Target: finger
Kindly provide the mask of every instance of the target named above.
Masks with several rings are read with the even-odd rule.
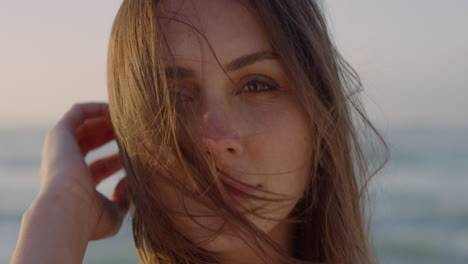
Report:
[[[80,139],[78,142],[81,151],[84,157],[89,151],[90,151],[95,149],[108,143],[114,139],[115,135],[110,132],[106,132],[108,133],[103,133],[102,135],[98,135],[94,137],[89,137],[84,139]]]
[[[122,169],[122,163],[120,158],[119,153],[117,153],[95,161],[89,165],[89,168],[93,176],[94,181],[95,185],[98,185],[101,181],[117,172],[121,169]]]
[[[91,240],[97,240],[115,235],[119,230],[123,222],[124,218],[128,211],[130,206],[130,199],[128,195],[126,180],[126,177],[123,177],[116,186],[111,196],[110,200],[99,192],[97,192],[98,196],[97,202],[98,204],[97,208],[99,208],[101,216],[92,235]]]
[[[78,103],[73,105],[72,107],[64,116],[59,122],[61,124],[67,129],[74,135],[76,135],[77,129],[80,125],[84,123],[85,120],[98,117],[104,117],[109,115],[108,103],[96,103]]]
[[[97,192],[96,206],[97,212],[100,216],[98,221],[96,224],[91,236],[91,240],[99,240],[104,238],[111,237],[118,233],[123,222],[124,218],[126,212],[121,209],[119,204],[115,203],[99,192]]]
[[[106,129],[100,129],[95,131],[86,133],[79,136],[78,136],[76,140],[78,144],[83,145],[83,146],[90,143],[90,142],[94,141],[98,138],[103,137],[109,137],[113,138],[115,135],[113,132],[113,131]]]
[[[119,209],[122,213],[124,215],[127,213],[130,206],[130,199],[128,193],[126,177],[124,177],[119,181],[114,190],[112,194],[111,199],[118,207]]]
[[[87,137],[104,132],[110,132],[114,133],[114,129],[110,119],[106,117],[98,117],[100,118],[87,119],[77,130],[77,138],[79,139],[85,137]]]
[[[109,118],[103,117],[98,118],[88,119],[78,128],[77,135],[77,141],[81,149],[83,154],[86,155],[89,151],[94,149],[108,142],[115,137],[115,133],[111,122]]]

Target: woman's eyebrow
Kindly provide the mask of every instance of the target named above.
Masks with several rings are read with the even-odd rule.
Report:
[[[270,51],[261,51],[246,55],[235,59],[223,67],[228,71],[228,72],[238,70],[242,68],[255,63],[262,60],[274,59],[272,60],[278,59],[278,54],[274,52]],[[166,69],[166,76],[169,78],[175,78],[179,79],[190,78],[195,78],[195,72],[191,69],[181,66],[167,66]]]
[[[251,54],[245,55],[232,61],[225,66],[226,71],[234,71],[247,66],[261,60],[274,59],[278,59],[278,54],[274,52],[268,51],[259,51],[261,52],[256,52]]]

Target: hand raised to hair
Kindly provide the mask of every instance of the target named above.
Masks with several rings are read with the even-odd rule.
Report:
[[[40,175],[41,189],[38,197],[66,197],[67,203],[74,206],[79,203],[84,215],[88,213],[87,222],[82,224],[89,227],[90,233],[89,240],[95,240],[105,238],[116,234],[120,228],[124,217],[128,211],[129,203],[126,192],[126,182],[124,177],[116,186],[110,200],[95,189],[98,183],[123,168],[118,153],[94,161],[88,165],[84,160],[87,153],[113,140],[115,136],[109,114],[108,105],[104,103],[83,103],[75,104],[47,134],[42,156]]]

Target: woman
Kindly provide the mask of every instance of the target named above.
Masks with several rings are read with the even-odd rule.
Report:
[[[77,104],[47,134],[41,170],[41,192],[24,215],[19,240],[12,263],[81,263],[88,241],[112,236],[118,231],[123,217],[131,207],[135,243],[140,261],[146,263],[376,263],[369,241],[364,201],[368,179],[378,171],[370,172],[357,129],[367,126],[385,144],[362,110],[354,92],[361,87],[358,78],[335,49],[316,1],[242,0],[163,0],[159,1],[125,0],[114,22],[109,48],[108,69],[109,106],[97,103]],[[94,186],[123,167],[128,175],[117,186],[110,200],[98,192]],[[115,138],[120,152],[87,165],[84,161],[85,154]]]

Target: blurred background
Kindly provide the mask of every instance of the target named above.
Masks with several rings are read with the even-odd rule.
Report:
[[[468,35],[466,31],[468,24],[468,0],[412,0],[376,1],[372,0],[344,1],[323,1],[333,35],[339,49],[361,76],[364,86],[363,99],[369,115],[386,138],[391,150],[391,158],[385,169],[376,176],[372,189],[374,198],[373,239],[380,261],[385,264],[430,263],[468,263]],[[112,23],[122,0],[90,1],[63,1],[54,0],[32,1],[0,1],[0,263],[8,263],[15,246],[22,215],[37,194],[39,185],[38,176],[42,148],[46,132],[74,102],[107,101],[106,76],[107,45]],[[111,238],[89,243],[84,262],[90,264],[119,263],[137,263],[128,217],[119,234]],[[97,187],[108,196],[124,173],[120,172]],[[116,143],[111,143],[87,156],[88,161],[117,151]]]

